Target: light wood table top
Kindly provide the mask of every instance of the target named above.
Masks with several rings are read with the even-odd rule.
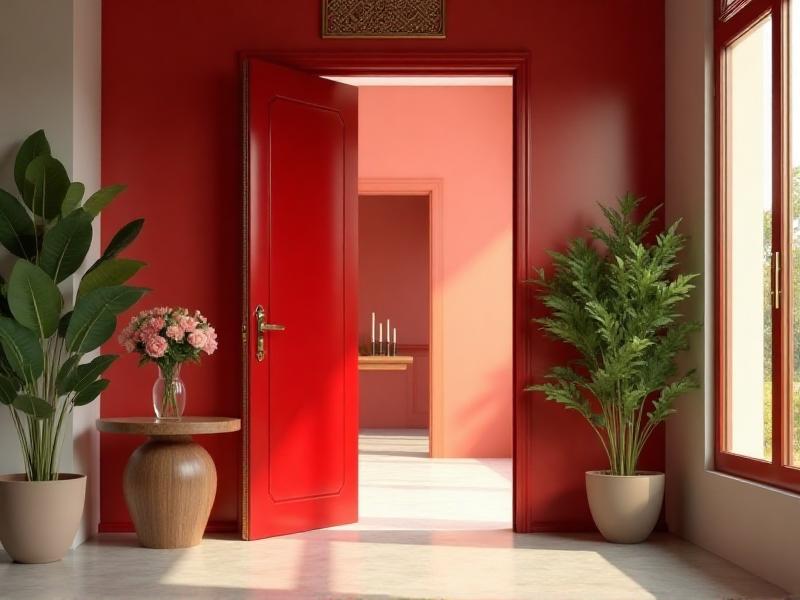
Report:
[[[358,370],[403,371],[407,370],[409,364],[413,363],[414,357],[401,355],[390,356],[378,355],[367,355],[358,357]]]
[[[96,421],[97,429],[102,432],[124,434],[134,434],[152,436],[170,436],[226,433],[241,430],[241,420],[237,418],[196,416],[194,417],[183,417],[179,420],[160,420],[154,417],[133,417],[101,418]]]

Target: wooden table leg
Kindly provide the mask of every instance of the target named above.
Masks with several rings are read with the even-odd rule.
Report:
[[[217,481],[216,469],[212,458],[203,447],[193,442],[190,436],[161,436],[152,437],[132,454],[126,466],[124,478],[124,492],[128,508],[141,544],[153,548],[179,548],[197,545],[201,542],[215,496]]]

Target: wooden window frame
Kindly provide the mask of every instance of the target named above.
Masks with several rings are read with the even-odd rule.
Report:
[[[715,130],[716,227],[715,294],[716,327],[715,344],[716,416],[715,466],[718,471],[800,493],[800,468],[791,465],[792,434],[791,403],[793,369],[791,307],[793,302],[791,284],[790,172],[789,163],[789,0],[717,0],[714,39],[716,123]],[[728,247],[728,211],[727,130],[730,117],[727,113],[727,48],[768,17],[772,19],[772,143],[773,249],[780,251],[779,280],[781,295],[780,309],[772,308],[773,336],[772,460],[762,460],[735,454],[726,450],[731,433],[728,413],[731,371],[728,335],[730,328],[730,307],[728,275],[731,269]],[[800,11],[800,0],[794,0],[794,9]]]

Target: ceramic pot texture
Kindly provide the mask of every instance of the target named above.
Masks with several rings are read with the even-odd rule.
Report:
[[[60,474],[57,481],[28,481],[25,474],[0,475],[0,542],[13,560],[22,563],[46,563],[60,560],[71,546],[79,526],[84,507],[86,484],[86,475]]]
[[[617,543],[638,543],[646,540],[653,530],[661,513],[664,490],[664,474],[656,472],[641,472],[631,476],[614,476],[605,471],[588,471],[586,475],[586,485],[588,501],[593,519],[597,527],[606,540]]]

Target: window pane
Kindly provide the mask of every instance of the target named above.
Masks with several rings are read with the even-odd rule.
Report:
[[[729,271],[730,331],[730,348],[729,451],[754,458],[771,459],[772,429],[772,331],[771,322],[772,210],[771,45],[771,21],[766,20],[739,39],[726,53],[728,85],[726,100],[729,119],[727,125],[727,155],[730,267]]]
[[[790,101],[790,165],[791,169],[790,200],[792,211],[792,292],[794,304],[792,310],[794,369],[793,367],[792,425],[792,464],[800,467],[800,1],[793,0],[790,6],[790,81],[789,85]]]

